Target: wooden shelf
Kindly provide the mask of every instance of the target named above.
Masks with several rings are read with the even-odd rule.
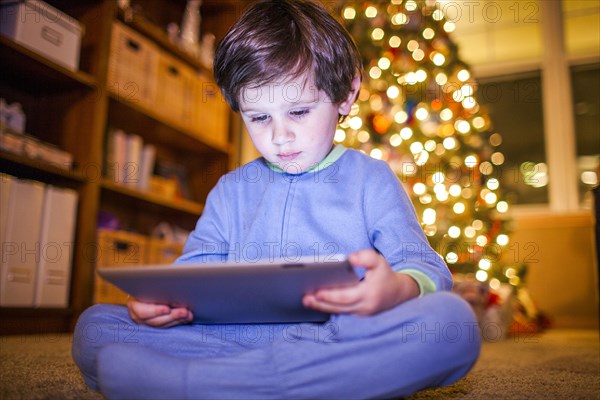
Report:
[[[82,172],[76,169],[64,169],[41,160],[33,159],[23,156],[10,153],[0,150],[0,158],[2,165],[0,171],[8,174],[27,179],[42,179],[50,184],[55,181],[70,182],[71,186],[84,183],[87,179]]]
[[[198,217],[200,216],[204,208],[203,204],[184,199],[168,199],[150,192],[143,192],[114,182],[105,178],[102,181],[102,188],[109,191],[135,199],[140,200],[146,203],[159,206],[167,209],[184,213]]]
[[[152,110],[141,105],[135,102],[130,101],[109,89],[109,95],[111,102],[109,111],[115,119],[121,122],[120,128],[130,132],[143,131],[146,135],[153,136],[153,140],[158,144],[162,144],[175,147],[187,152],[193,151],[198,153],[213,152],[217,151],[223,155],[229,154],[229,146],[223,146],[207,142],[200,138],[198,133],[192,131],[187,127],[174,121],[169,121],[162,117]]]
[[[91,75],[81,71],[72,71],[19,44],[4,36],[0,35],[0,57],[3,61],[2,69],[3,79],[7,80],[18,81],[21,87],[26,86],[31,90],[38,91],[43,90],[51,92],[68,89],[79,88],[86,88],[93,89],[97,88],[97,80]]]
[[[74,71],[45,57],[5,36],[0,35],[0,58],[2,62],[0,77],[0,95],[10,103],[20,103],[26,115],[27,132],[35,138],[72,154],[75,161],[74,169],[66,169],[41,160],[0,150],[0,172],[78,191],[78,202],[69,303],[69,307],[61,309],[26,307],[0,307],[0,334],[70,332],[81,313],[93,303],[96,260],[86,254],[86,247],[97,241],[98,215],[103,212],[113,215],[121,224],[122,229],[148,235],[162,222],[191,232],[204,209],[204,202],[212,188],[231,165],[237,142],[230,136],[229,113],[210,103],[203,113],[192,114],[203,117],[202,121],[187,119],[185,124],[173,115],[162,113],[151,106],[143,106],[108,90],[109,71],[113,25],[119,19],[157,45],[170,61],[174,58],[184,64],[188,76],[198,75],[198,83],[212,73],[194,58],[169,41],[164,27],[172,21],[180,21],[187,0],[132,0],[132,7],[139,12],[133,21],[124,21],[115,1],[97,0],[47,0],[49,4],[78,20],[86,28],[81,40],[79,70]],[[110,129],[118,129],[141,136],[144,143],[155,146],[157,165],[176,165],[185,171],[186,195],[196,201],[169,198],[122,185],[103,177],[103,162],[107,159]],[[217,6],[221,0],[206,0],[212,11],[204,21],[219,29],[226,29],[234,21],[229,7],[222,10]],[[162,79],[157,71],[156,80]],[[224,0],[230,5],[234,0]]]

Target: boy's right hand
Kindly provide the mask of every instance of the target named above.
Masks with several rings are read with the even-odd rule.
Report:
[[[167,328],[182,324],[186,324],[191,322],[193,318],[192,312],[188,309],[184,307],[173,308],[167,305],[160,305],[141,302],[136,300],[130,299],[127,304],[130,316],[133,321],[137,323],[159,328]]]

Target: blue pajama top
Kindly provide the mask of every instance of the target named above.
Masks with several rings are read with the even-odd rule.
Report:
[[[437,290],[450,290],[452,283],[451,275],[443,260],[430,246],[419,224],[412,204],[394,173],[384,161],[376,160],[360,152],[338,145],[315,168],[300,174],[288,174],[260,158],[224,175],[208,195],[204,211],[186,242],[183,253],[176,263],[217,262],[252,262],[277,259],[294,261],[301,257],[320,260],[332,255],[344,255],[364,249],[374,249],[384,256],[394,271],[408,274],[417,281],[422,295]],[[359,269],[359,275],[365,273]]]

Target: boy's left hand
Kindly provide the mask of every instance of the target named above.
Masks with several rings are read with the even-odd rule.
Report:
[[[303,306],[334,314],[349,313],[360,315],[372,315],[390,309],[407,300],[418,296],[420,292],[416,281],[408,275],[393,271],[383,256],[372,250],[364,250],[351,254],[348,259],[353,266],[366,268],[365,278],[355,286],[319,290],[311,294],[306,294],[303,298]]]

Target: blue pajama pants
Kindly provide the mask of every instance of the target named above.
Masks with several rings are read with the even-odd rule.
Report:
[[[438,292],[408,301],[392,309],[373,316],[335,315],[326,323],[235,325],[187,325],[166,329],[153,328],[132,322],[125,307],[112,305],[95,305],[82,314],[76,326],[72,351],[73,357],[89,386],[100,391],[108,398],[218,399],[319,398],[374,398],[407,396],[422,389],[450,384],[464,376],[476,362],[480,348],[479,328],[469,305],[458,296],[445,292]]]

